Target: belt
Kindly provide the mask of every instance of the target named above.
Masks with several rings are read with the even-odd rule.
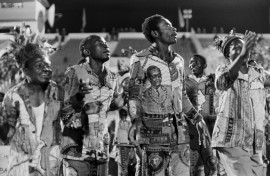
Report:
[[[172,118],[176,116],[176,117],[180,118],[181,116],[181,114],[151,114],[143,113],[142,116],[143,117],[149,118],[153,120],[156,120],[154,119],[158,120],[168,118]]]
[[[181,119],[181,114],[151,114],[143,113],[142,115],[143,121],[147,127],[156,127],[171,126],[174,118],[177,117],[179,119]]]
[[[91,150],[90,152],[85,155],[81,156],[81,157],[69,155],[63,155],[63,158],[66,159],[72,160],[83,161],[95,162],[99,163],[103,163],[107,162],[108,158],[107,156],[102,153],[95,150]]]

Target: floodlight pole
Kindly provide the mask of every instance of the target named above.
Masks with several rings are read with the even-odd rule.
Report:
[[[183,17],[186,21],[186,32],[189,32],[189,21],[192,17],[192,9],[184,9],[183,12]]]

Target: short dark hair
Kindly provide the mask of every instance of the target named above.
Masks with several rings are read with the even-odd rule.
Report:
[[[206,58],[203,56],[198,54],[194,54],[192,57],[192,58],[196,58],[200,59],[201,63],[203,64],[207,64]]]
[[[27,63],[31,60],[41,57],[47,56],[47,52],[43,49],[41,48],[39,44],[33,43],[27,43],[26,45],[19,49],[18,53],[15,56],[17,62],[20,68],[28,67]]]
[[[155,41],[153,36],[151,35],[151,31],[158,30],[159,30],[158,26],[159,22],[163,19],[165,19],[162,15],[156,14],[154,15],[149,17],[145,19],[145,20],[142,24],[142,31],[146,38],[150,43],[154,43],[154,41]]]
[[[96,41],[100,39],[100,36],[95,35],[91,35],[82,40],[79,46],[79,49],[81,56],[85,58],[86,57],[88,56],[86,55],[85,55],[83,51],[85,48],[90,49],[91,49],[91,48]]]
[[[157,69],[161,74],[161,70],[156,66],[152,65],[147,68],[147,73],[146,73],[148,78],[152,77],[151,76],[150,72],[155,69]]]

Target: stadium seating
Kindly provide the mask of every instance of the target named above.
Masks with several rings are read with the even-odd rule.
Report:
[[[212,45],[213,45],[213,38],[199,38],[199,40],[203,48],[206,48]]]
[[[77,63],[80,57],[79,49],[79,45],[81,41],[81,39],[69,39],[71,40],[67,41],[65,45],[60,45],[58,51],[54,54],[51,57],[51,61],[53,66],[53,70],[58,70],[58,72],[64,72],[68,66],[73,65]]]
[[[112,56],[116,57],[121,56],[121,51],[122,49],[126,49],[130,46],[137,51],[141,51],[143,49],[148,48],[151,44],[145,39],[139,39],[129,38],[123,39],[125,38],[121,39],[120,39],[117,46],[116,47],[112,55]]]

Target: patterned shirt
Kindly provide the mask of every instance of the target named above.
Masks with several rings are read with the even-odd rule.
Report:
[[[115,92],[117,89],[117,80],[118,76],[105,68],[106,74],[104,82],[106,83],[102,87],[97,75],[92,71],[88,62],[79,65],[75,65],[69,68],[66,73],[66,79],[64,85],[65,90],[66,94],[65,96],[65,100],[69,100],[73,96],[79,92],[79,81],[82,80],[89,83],[92,88],[91,92],[85,95],[83,100],[84,104],[91,102],[100,101],[102,102],[102,107],[98,114],[94,114],[88,115],[88,125],[89,133],[86,135],[84,135],[83,143],[83,147],[88,151],[94,150],[102,153],[106,153],[105,145],[109,144],[108,143],[108,136],[107,115],[107,111],[108,111]]]
[[[8,171],[10,175],[29,175],[29,166],[30,166],[44,175],[58,175],[59,167],[60,155],[59,150],[55,150],[60,141],[60,131],[61,133],[59,113],[61,108],[61,94],[57,85],[53,82],[50,83],[45,92],[45,100],[44,117],[42,123],[42,127],[40,137],[37,133],[38,129],[36,123],[37,120],[33,113],[32,105],[30,103],[30,91],[27,85],[28,84],[26,80],[13,87],[7,92],[2,103],[4,108],[14,106],[14,102],[18,101],[20,105],[20,113],[19,118],[14,121],[14,119],[7,119],[11,127],[15,128],[14,134],[8,136],[11,148],[9,159]],[[50,164],[47,162],[51,160],[49,156],[55,157],[55,162]]]
[[[245,150],[249,151],[253,149],[253,144],[254,142],[257,150],[262,150],[264,141],[265,106],[265,101],[266,101],[264,85],[266,78],[263,69],[255,69],[250,66],[247,74],[238,73],[238,76],[234,82],[231,78],[229,71],[228,66],[222,66],[217,68],[216,74],[216,78],[215,83],[218,90],[223,91],[219,98],[219,102],[218,113],[216,123],[214,129],[212,141],[212,147],[241,147]]]
[[[160,55],[155,46],[151,46],[151,47],[136,54],[131,57],[131,65],[133,69],[131,75],[131,84],[133,84],[130,88],[130,94],[129,109],[132,118],[141,118],[145,125],[150,128],[142,129],[139,139],[138,139],[140,143],[147,144],[167,145],[173,143],[188,143],[189,139],[188,134],[186,130],[187,126],[185,119],[180,114],[183,112],[188,112],[193,108],[186,94],[184,87],[184,59],[179,55],[171,51],[167,57],[168,62],[162,60]],[[153,88],[151,84],[150,79],[147,75],[147,69],[151,66],[155,66],[160,70],[161,76],[161,86],[157,89]],[[178,136],[178,140],[176,138],[172,123],[172,122],[172,121],[176,115],[179,122],[177,122]]]

